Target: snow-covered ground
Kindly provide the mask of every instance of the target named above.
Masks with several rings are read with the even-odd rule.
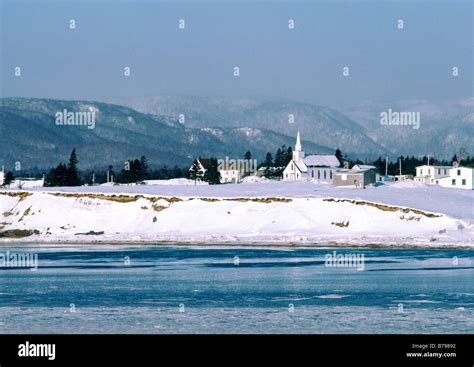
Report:
[[[3,216],[1,232],[14,229],[36,230],[40,233],[16,240],[57,242],[62,241],[139,241],[156,242],[165,241],[212,244],[221,243],[252,243],[374,245],[467,246],[474,246],[474,193],[468,190],[452,189],[409,182],[392,184],[364,189],[340,188],[308,182],[259,182],[211,186],[205,185],[160,184],[129,186],[108,186],[30,189],[27,196],[8,195],[6,190],[0,197],[0,209]],[[10,237],[4,237],[2,241],[12,241]]]

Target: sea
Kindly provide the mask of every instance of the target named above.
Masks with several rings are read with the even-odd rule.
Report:
[[[474,250],[452,249],[321,247],[261,246],[210,246],[102,244],[0,244],[0,334],[31,333],[37,334],[76,333],[192,334],[277,333],[282,334],[399,333],[474,333]]]

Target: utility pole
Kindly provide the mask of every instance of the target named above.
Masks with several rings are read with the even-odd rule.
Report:
[[[399,174],[401,177],[402,173],[402,169],[401,166],[402,168],[401,162],[401,158],[399,158]]]
[[[386,158],[385,162],[386,160],[385,169],[385,176],[389,175],[388,174],[388,157],[386,157]]]

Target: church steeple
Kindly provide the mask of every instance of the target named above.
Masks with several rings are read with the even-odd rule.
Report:
[[[299,131],[298,130],[296,141],[295,149],[293,152],[293,159],[298,162],[303,160],[304,158],[304,151],[302,151],[302,146],[301,144]]]
[[[297,136],[295,148],[295,151],[301,151],[302,149],[300,138],[300,134],[298,130]]]

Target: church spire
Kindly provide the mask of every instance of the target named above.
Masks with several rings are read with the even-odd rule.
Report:
[[[299,162],[303,160],[304,158],[304,153],[302,150],[299,131],[298,130],[296,142],[295,149],[293,152],[293,159],[297,162]]]
[[[300,134],[298,130],[297,136],[295,148],[295,151],[301,151],[302,149],[300,138]]]

